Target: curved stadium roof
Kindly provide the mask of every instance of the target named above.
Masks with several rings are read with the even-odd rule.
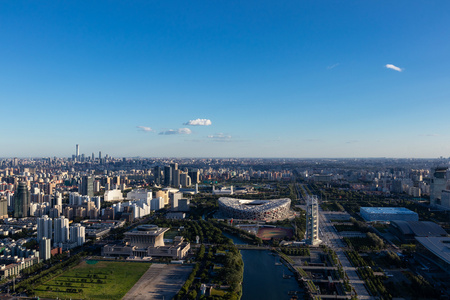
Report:
[[[412,235],[420,237],[433,237],[446,236],[446,231],[442,227],[437,224],[433,222],[427,221],[390,221],[394,226],[399,229],[402,234],[407,235]]]

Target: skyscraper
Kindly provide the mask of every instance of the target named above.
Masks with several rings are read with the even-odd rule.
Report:
[[[30,194],[28,188],[27,183],[22,181],[21,183],[20,181],[14,197],[14,217],[17,218],[29,217],[30,198]]]
[[[313,245],[317,245],[321,243],[321,241],[319,238],[319,220],[318,203],[317,196],[308,196],[307,201],[306,224],[306,239],[308,244]]]
[[[176,187],[177,188],[179,188],[180,184],[180,179],[181,171],[178,169],[174,169],[176,170],[172,170],[172,185]]]
[[[447,172],[447,167],[436,167],[438,168],[431,169],[431,174],[430,197],[430,205],[432,206],[439,205],[441,204],[441,200],[442,190],[446,190],[447,178],[446,174]]]
[[[172,168],[169,166],[165,166],[164,169],[164,185],[168,186],[172,185]]]
[[[161,177],[161,168],[160,166],[156,166],[153,171],[154,175],[154,180],[156,185],[160,185],[162,180]]]
[[[90,196],[88,197],[93,197],[94,195],[94,181],[93,177],[89,176],[83,176],[82,179],[79,190],[80,194]]]
[[[80,156],[79,150],[79,146],[80,145],[76,144],[76,154],[75,154],[78,161]]]

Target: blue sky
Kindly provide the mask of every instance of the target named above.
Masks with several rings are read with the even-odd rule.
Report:
[[[419,157],[450,156],[450,98],[450,1],[263,1],[0,1],[0,92],[3,140],[0,157],[55,156],[71,156],[77,143],[82,153],[101,153],[119,156],[168,157]],[[184,125],[199,119],[210,120],[211,124],[204,126]]]

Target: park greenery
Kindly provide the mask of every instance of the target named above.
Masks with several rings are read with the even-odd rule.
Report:
[[[202,284],[212,287],[217,287],[211,290],[211,294],[207,296],[203,295],[200,299],[240,299],[241,293],[241,285],[243,278],[243,263],[241,255],[238,250],[232,243],[228,245],[210,246],[207,248],[203,245],[201,245],[196,256],[196,264],[188,279],[174,299],[196,299],[199,293]]]
[[[98,261],[87,260],[80,263],[76,266],[43,283],[35,288],[34,293],[40,297],[49,298],[71,298],[94,299],[121,299],[148,269],[151,263],[132,262]]]
[[[366,237],[344,237],[344,241],[346,242],[349,247],[359,252],[360,251],[380,250],[384,248],[384,243],[382,239],[375,234],[370,232],[368,232]]]

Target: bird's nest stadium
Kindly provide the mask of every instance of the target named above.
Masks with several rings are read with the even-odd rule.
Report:
[[[291,199],[287,198],[270,200],[248,200],[225,197],[221,197],[219,200],[219,209],[222,214],[237,219],[247,219],[265,221],[274,221],[288,218],[290,209]]]

